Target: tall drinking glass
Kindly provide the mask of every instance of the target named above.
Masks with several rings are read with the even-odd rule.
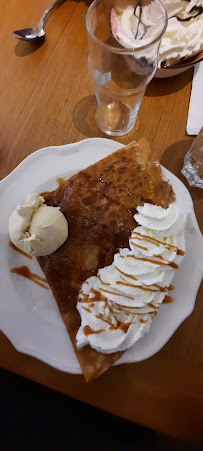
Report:
[[[97,105],[97,118],[100,129],[108,135],[121,136],[129,132],[134,126],[138,112],[146,87],[152,79],[157,67],[159,46],[167,25],[167,14],[165,8],[159,0],[94,0],[87,12],[86,23],[88,32],[89,48],[88,64],[90,75],[93,81]]]

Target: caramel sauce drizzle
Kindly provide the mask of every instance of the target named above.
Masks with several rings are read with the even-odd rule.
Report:
[[[137,244],[132,241],[131,240],[131,244],[135,245],[134,246],[144,250],[148,251],[148,248],[141,246]]]
[[[137,280],[137,278],[131,275],[128,275],[120,270],[119,268],[115,266],[115,269],[121,273],[123,275],[134,280]]]
[[[12,249],[16,251],[22,255],[28,258],[28,259],[32,259],[32,256],[31,256],[18,248],[10,241],[9,240],[9,245]]]
[[[34,273],[30,272],[29,268],[26,266],[22,266],[20,267],[11,269],[10,272],[13,273],[17,274],[33,282],[43,288],[47,290],[49,290],[49,287],[45,285],[43,284],[48,282],[46,279],[41,277]],[[43,282],[45,283],[40,283]]]
[[[167,303],[165,304],[170,303],[174,301],[173,297],[166,295],[163,301],[163,303]]]
[[[127,333],[128,330],[131,325],[136,323],[137,322],[132,320],[132,321],[128,323],[120,322],[116,317],[117,322],[117,326],[113,326],[116,327],[117,330],[121,330],[125,333]],[[133,319],[135,319],[135,314],[134,317]],[[108,328],[111,329],[111,328],[112,327]]]
[[[175,269],[178,269],[179,266],[173,262],[171,262],[165,259],[161,256],[158,257],[165,262],[166,262],[165,265],[167,265],[167,264]]]
[[[94,294],[94,295],[95,296],[90,298],[87,294],[86,296],[83,292],[84,295],[84,298],[79,302],[83,303],[87,303],[103,301],[104,300],[102,296],[99,292],[92,288],[91,287],[90,292]]]
[[[137,232],[133,232],[132,235],[136,235],[136,239],[142,241],[142,240],[150,242],[155,245],[159,247],[161,245],[162,245],[168,250],[174,250],[177,254],[178,255],[184,255],[184,251],[181,250],[175,246],[168,243],[166,243],[152,237],[141,234]],[[140,237],[142,238],[139,238]]]
[[[99,287],[102,292],[104,292],[118,296],[122,296],[132,300],[135,298],[132,297],[117,293],[109,291],[110,290],[101,289],[103,288]]]
[[[116,284],[121,285],[127,286],[135,288],[139,288],[140,290],[152,292],[165,291],[163,292],[167,291],[167,287],[163,287],[163,288],[158,285],[154,284],[158,289],[154,290],[151,288],[147,288],[145,284],[145,286],[141,285],[142,286],[138,285],[137,285],[125,282],[117,281]]]
[[[81,301],[90,303],[94,299],[94,301],[104,301],[106,305],[109,309],[113,315],[113,317],[116,321],[116,325],[112,323],[112,321],[105,319],[100,315],[93,315],[97,318],[101,320],[109,325],[109,330],[121,330],[126,333],[131,325],[136,323],[132,321],[128,323],[121,323],[115,315],[114,312],[109,304],[108,299],[101,295],[101,293],[93,288],[91,288],[91,292],[95,294],[94,298],[87,299],[86,301]],[[134,307],[122,305],[116,303],[118,311],[125,311],[127,314],[129,309],[138,309],[143,307]],[[91,334],[98,333],[105,331],[105,329],[101,329],[97,331],[93,331],[89,326],[85,326],[84,330],[84,334],[87,336]],[[148,303],[147,306],[153,308],[153,312],[147,312],[153,317],[157,315],[157,311],[159,307],[156,306],[152,303]],[[163,303],[169,303],[173,301],[173,298],[169,296],[165,296]],[[167,287],[161,287],[156,284],[154,285],[161,291],[167,291]],[[91,310],[89,308],[81,307],[86,311],[91,313]],[[137,285],[124,283],[124,285],[135,287]],[[136,312],[134,315],[134,320],[136,315],[143,315],[143,313]],[[146,323],[148,320],[140,319],[140,323]],[[101,290],[111,294],[111,292],[100,288]],[[88,306],[92,307],[95,305],[92,303]],[[173,286],[170,286],[169,289],[173,289]],[[148,289],[151,291],[157,291],[159,290],[154,290]],[[118,294],[113,292],[112,294]],[[122,284],[122,282],[119,283]]]
[[[159,290],[155,290],[149,289],[147,285],[143,283],[141,284],[143,285],[132,285],[130,284],[129,286],[137,287],[143,290],[155,292],[157,291],[166,292],[167,290],[171,290],[175,288],[173,287],[171,284],[169,288],[165,287],[161,287],[161,286],[157,284],[152,284]],[[115,267],[118,271],[127,277],[131,278],[135,280],[137,280],[137,278],[133,276],[128,275],[121,271],[116,267]],[[125,281],[121,276],[121,278],[125,283]],[[122,282],[118,282],[116,283],[120,283]]]
[[[105,331],[105,329],[101,329],[96,331],[92,330],[90,326],[86,325],[84,328],[84,335],[87,336],[93,334],[98,334],[104,331]]]
[[[62,186],[65,181],[65,179],[60,177],[58,178],[57,179],[58,187]]]
[[[93,288],[92,289],[91,287],[90,292],[96,295],[99,295],[97,294],[101,295],[100,294],[99,291],[98,291]]]
[[[98,291],[92,288],[90,291],[91,291],[95,294],[94,298],[89,298],[87,294],[86,297],[79,302],[84,303],[85,303],[89,304],[89,307],[94,307],[94,303],[97,302],[105,302],[105,304],[109,309],[109,311],[113,314],[115,313],[109,304],[108,299],[104,296]],[[82,307],[83,308],[88,311],[89,309]]]
[[[112,323],[112,321],[105,319],[100,315],[93,315],[97,318],[101,320],[109,325],[109,330],[117,330],[119,329],[126,333],[131,325],[136,323],[132,321],[128,323],[121,323],[115,315],[114,312],[109,304],[108,299],[104,297],[101,293],[93,288],[91,288],[91,292],[95,294],[95,298],[88,298],[85,300],[80,301],[89,303],[94,299],[94,301],[103,301],[112,313],[114,318],[116,322],[116,325]],[[126,311],[128,314],[128,310],[133,309],[140,309],[143,307],[134,307],[122,305],[116,303],[118,311]],[[157,311],[159,307],[155,306],[153,303],[148,303],[147,306],[153,308],[153,311],[147,312],[153,316],[157,315]],[[84,334],[87,336],[94,333],[99,333],[106,330],[101,328],[99,331],[93,331],[90,327],[91,331],[90,333],[88,328],[86,330],[86,334],[84,330]],[[172,302],[174,300],[170,296],[166,296],[163,302],[168,303]],[[163,291],[167,291],[167,287],[161,287],[158,285],[156,286]],[[91,310],[89,308],[81,307],[86,311],[91,313]],[[143,313],[136,312],[134,315],[134,319],[136,315],[143,315]],[[140,319],[140,323],[146,323],[147,320]],[[88,307],[94,307],[94,303],[91,303]],[[111,293],[107,290],[102,290],[109,293]],[[134,286],[132,283],[130,286]],[[158,291],[157,289],[153,291]],[[88,325],[84,327],[89,327]]]
[[[101,296],[99,292],[92,288],[91,287],[90,292],[94,294],[94,297],[89,298],[89,296],[83,292],[81,293],[85,296],[79,301],[82,303],[89,303],[97,301],[102,301]],[[96,296],[99,296],[99,299],[96,298]]]
[[[95,315],[95,317],[101,320],[110,325],[109,330],[116,330],[120,329],[121,330],[126,334],[131,324],[134,324],[133,321],[128,323],[125,323],[118,320],[116,316],[114,316],[114,320],[115,319],[117,323],[116,325],[109,321],[105,319],[98,315]],[[135,315],[134,316],[135,318]]]
[[[110,321],[106,319],[105,319],[99,315],[95,315],[96,318],[99,319],[108,324],[111,326],[111,329],[117,329],[117,326],[115,325]]]
[[[93,303],[101,301],[101,299],[91,298],[90,299],[87,295],[87,297],[80,300],[81,303],[84,304],[85,304],[85,303],[90,305],[91,302],[93,302]]]
[[[133,258],[137,260],[142,261],[151,262],[152,264],[156,264],[162,266],[166,266],[168,265],[176,269],[179,267],[176,263],[172,262],[169,261],[160,256],[157,258],[159,258],[164,261],[160,261],[149,259],[151,258],[136,257],[133,255],[128,255],[130,254],[126,255],[129,258]]]
[[[108,300],[106,297],[105,300],[106,298],[105,303],[107,307],[108,307],[110,312],[113,314],[114,312],[110,305],[109,306]]]
[[[130,322],[131,323],[123,323],[117,328],[123,331],[125,333],[127,333],[128,330],[131,325],[132,324],[134,323]]]
[[[171,284],[168,288],[168,291],[172,291],[174,288],[173,284],[172,286]]]
[[[147,304],[147,305],[154,309],[158,309],[159,308],[153,305],[155,304],[149,303]]]
[[[91,309],[87,308],[83,306],[82,309],[90,313],[91,313]]]
[[[128,313],[130,313],[127,309],[132,308],[136,309],[138,308],[142,308],[140,307],[135,307],[123,306],[127,308],[125,309],[126,308],[121,308],[117,307],[118,310],[120,311],[124,311]],[[143,316],[145,313],[141,313],[137,312],[133,314],[135,315],[139,315]],[[148,314],[154,314],[158,312],[151,311],[146,313]],[[154,308],[156,308],[155,306]],[[158,307],[157,308],[158,310]],[[132,314],[134,313],[131,313]]]
[[[107,306],[113,315],[114,320],[116,321],[116,325],[99,315],[95,315],[95,317],[101,320],[109,325],[109,330],[116,330],[120,329],[126,334],[131,324],[135,324],[135,322],[123,323],[118,320],[109,304],[108,300],[105,296],[101,295],[101,292],[108,293],[113,295],[122,296],[132,300],[135,298],[114,292],[99,287],[100,292],[92,288],[91,288],[90,292],[94,293],[94,298],[83,299],[81,302],[104,301]],[[162,292],[167,292],[167,290],[172,290],[175,288],[171,285],[168,287],[162,287],[158,284],[152,284],[157,289],[149,288],[146,284],[138,285],[126,282],[121,276],[122,281],[116,281],[117,285],[127,286],[140,289],[144,291],[155,292],[159,291]],[[133,232],[137,240],[144,240],[152,243],[157,246],[163,245],[168,250],[173,250],[179,255],[184,255],[184,252],[175,246],[165,243],[154,238],[143,235],[136,232]],[[147,258],[136,257],[128,254],[127,257],[136,259],[137,260],[150,262],[162,266],[168,265],[176,269],[178,268],[178,265],[165,259],[161,256],[157,256],[158,261]],[[140,309],[143,307],[129,306],[122,305],[115,302],[117,310],[129,313],[130,309]],[[87,336],[94,333],[100,333],[104,331],[104,328],[94,332],[89,326],[85,326],[84,333]],[[158,306],[156,306],[152,303],[147,303],[146,305],[152,308],[153,312],[147,312],[153,317],[157,315]],[[116,270],[121,274],[126,277],[136,281],[136,277],[129,275],[125,273],[115,266]],[[173,302],[173,298],[167,295],[166,295],[162,303],[169,303]],[[141,249],[148,251],[148,248],[139,245],[132,241],[131,242],[133,245]],[[105,283],[99,275],[100,282],[104,285],[112,285],[109,283]],[[141,318],[139,323],[145,323],[148,321]],[[135,312],[133,320],[136,315],[143,315],[143,313]],[[91,312],[90,308],[81,307],[87,311]],[[94,307],[94,303],[90,303],[90,307]],[[124,256],[120,256],[120,258],[124,258]]]
[[[103,301],[104,302],[106,298],[98,291],[93,288],[92,289],[91,287],[90,292],[94,294],[94,297],[89,298],[89,301],[92,302],[92,301],[97,302],[101,301],[101,302]]]
[[[109,287],[110,283],[105,283],[101,278],[99,274],[99,279],[102,284],[104,285],[108,285]]]
[[[119,326],[115,326],[113,323],[109,328],[111,330],[116,330],[120,329],[121,330],[126,334],[128,330],[132,323],[120,323]],[[101,332],[105,332],[105,329],[93,330],[92,330],[90,326],[85,326],[84,329],[84,334],[87,338],[88,335],[96,334],[100,334]],[[104,321],[101,317],[100,319],[102,319]],[[106,320],[105,322],[107,322]]]
[[[169,289],[166,287],[161,287],[161,286],[157,284],[154,284],[152,285],[158,288],[158,291],[163,292],[165,292]]]
[[[107,320],[109,319],[105,319],[100,315],[94,315],[95,317],[108,324],[109,326],[109,330],[117,330],[119,329],[126,333],[131,325],[136,323],[132,320],[131,322],[127,323],[122,322],[118,320],[114,313],[115,313],[111,308],[108,302],[108,299],[103,296],[101,297],[100,291],[94,290],[92,287],[91,291],[97,294],[98,294],[100,299],[99,299],[95,297],[95,301],[99,301],[103,300],[113,315],[113,317],[117,324],[113,324],[112,321]],[[120,311],[124,311],[128,312],[127,308],[131,309],[130,308],[134,309],[137,307],[133,307],[123,306],[115,303],[118,307],[116,308]],[[89,328],[86,333],[88,335],[91,333],[99,333],[103,331],[105,330],[103,329],[98,330],[100,331],[93,331],[89,333],[88,332]],[[158,307],[156,307],[152,304],[150,303],[146,305],[148,305],[152,308],[154,309],[158,309]],[[134,320],[136,315],[143,315],[143,313],[134,313]],[[153,315],[153,316],[158,313],[153,311],[148,313]],[[88,308],[82,307],[84,309],[89,312],[91,312],[92,311]],[[91,302],[89,298],[87,300],[82,302]],[[140,322],[147,322],[144,320],[140,320]],[[90,306],[94,306],[94,302],[93,304],[90,304]]]
[[[115,302],[116,306],[121,307],[120,309],[119,307],[119,310],[132,309],[140,309],[144,307],[130,306],[125,305],[116,303]],[[146,305],[148,305],[147,303]]]

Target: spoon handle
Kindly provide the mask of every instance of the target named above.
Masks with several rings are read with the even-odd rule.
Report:
[[[47,15],[59,4],[64,2],[66,0],[55,0],[44,12],[40,20],[40,26],[44,27],[44,22]]]

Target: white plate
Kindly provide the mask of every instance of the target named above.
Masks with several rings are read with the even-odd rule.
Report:
[[[73,174],[108,155],[123,145],[108,139],[95,138],[85,140],[78,143],[42,149],[30,155],[10,174],[0,182],[0,200],[1,210],[0,239],[0,285],[1,289],[0,302],[0,328],[10,340],[17,350],[33,356],[56,368],[71,373],[80,374],[81,370],[65,327],[60,315],[55,301],[51,292],[43,289],[23,277],[10,273],[10,268],[27,265],[31,271],[43,276],[42,272],[36,259],[29,260],[9,247],[8,220],[10,215],[18,203],[24,200],[27,193],[51,190],[57,187],[56,177],[68,178]],[[194,307],[196,295],[202,276],[202,266],[201,257],[203,253],[203,239],[198,227],[193,208],[193,204],[189,193],[183,183],[163,167],[163,176],[171,182],[176,193],[176,203],[189,212],[186,230],[186,253],[185,258],[180,268],[176,273],[173,283],[175,287],[173,294],[175,301],[171,304],[161,306],[157,315],[153,322],[149,333],[132,348],[124,353],[118,363],[138,362],[148,358],[157,352],[162,348],[185,318],[190,315]]]

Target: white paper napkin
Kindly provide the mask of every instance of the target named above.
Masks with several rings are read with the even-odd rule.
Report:
[[[191,93],[189,109],[187,125],[187,133],[190,135],[198,135],[200,130],[203,125],[203,61],[196,65],[194,69],[194,73],[192,85],[192,89]]]

